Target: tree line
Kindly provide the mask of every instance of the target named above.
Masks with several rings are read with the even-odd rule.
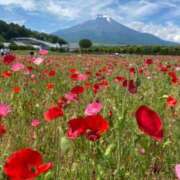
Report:
[[[111,46],[94,46],[87,50],[90,52],[99,53],[107,53],[111,54],[112,53],[129,54],[149,55],[180,55],[180,46],[137,46],[133,45],[131,46],[119,46],[115,47]]]
[[[19,24],[11,23],[9,24],[1,20],[0,21],[0,43],[7,41],[11,41],[13,38],[20,37],[31,37],[36,38],[40,40],[47,41],[53,43],[59,43],[60,45],[68,43],[65,40],[55,35],[52,35],[44,33],[40,33],[36,31],[31,31],[33,30],[28,29],[23,25],[24,26],[17,25]]]

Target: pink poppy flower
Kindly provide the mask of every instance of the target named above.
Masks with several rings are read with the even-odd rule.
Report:
[[[38,127],[40,124],[40,120],[36,119],[33,119],[31,123],[32,127]]]
[[[0,104],[0,118],[5,117],[11,112],[11,109],[9,105],[5,104]]]
[[[40,51],[39,49],[39,54],[42,55],[48,55],[48,50],[42,49]]]
[[[73,74],[71,75],[71,79],[78,81],[85,81],[87,79],[87,75],[85,74],[79,73],[77,74]]]
[[[176,164],[175,169],[176,176],[178,179],[179,180],[180,180],[180,164]]]
[[[87,75],[85,74],[79,74],[78,80],[81,81],[85,81],[87,79]]]
[[[180,66],[178,67],[175,68],[176,71],[180,71]]]
[[[12,65],[11,70],[14,71],[14,72],[23,70],[25,68],[24,64],[20,63],[16,63]]]
[[[65,99],[66,99],[70,102],[75,101],[77,98],[77,94],[70,92],[68,93],[67,93],[64,95]]]
[[[90,116],[95,115],[101,111],[102,107],[103,107],[101,103],[97,102],[94,102],[90,104],[86,107],[85,111],[85,115],[87,116]]]
[[[31,79],[35,79],[36,77],[36,75],[35,74],[31,74],[30,78],[31,76]]]
[[[44,59],[40,57],[32,59],[33,63],[37,65],[39,65],[43,63],[44,61]]]

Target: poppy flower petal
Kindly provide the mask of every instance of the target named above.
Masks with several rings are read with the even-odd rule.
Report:
[[[161,120],[158,114],[152,110],[148,107],[143,105],[144,106],[140,106],[136,112],[136,119],[139,127],[141,131],[142,131],[146,134],[159,141],[163,139],[163,125]]]

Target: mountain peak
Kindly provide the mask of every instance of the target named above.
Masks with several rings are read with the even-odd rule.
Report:
[[[92,19],[67,29],[60,30],[54,33],[54,34],[58,35],[66,40],[70,42],[77,42],[82,39],[86,38],[91,40],[94,42],[102,44],[115,44],[140,45],[172,45],[175,43],[165,41],[151,34],[146,33],[142,33],[128,27],[120,23],[108,16],[99,14],[95,19]]]
[[[96,18],[96,21],[98,19],[102,19],[106,21],[111,22],[112,18],[110,16],[101,14],[98,14]]]

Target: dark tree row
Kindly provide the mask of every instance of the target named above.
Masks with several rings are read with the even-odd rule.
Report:
[[[180,55],[180,46],[116,46],[118,47],[112,46],[107,47],[103,46],[95,46],[91,48],[88,51],[92,53],[112,53],[129,54],[133,54],[155,55],[157,54],[162,55]]]
[[[41,33],[34,31],[31,30],[26,28],[25,26],[21,26],[17,24],[12,23],[8,24],[5,22],[0,20],[0,42],[9,41],[13,38],[18,37],[33,37],[42,40],[47,41],[53,43],[66,44],[66,41],[63,39],[58,37],[58,36],[46,34],[47,33]]]

